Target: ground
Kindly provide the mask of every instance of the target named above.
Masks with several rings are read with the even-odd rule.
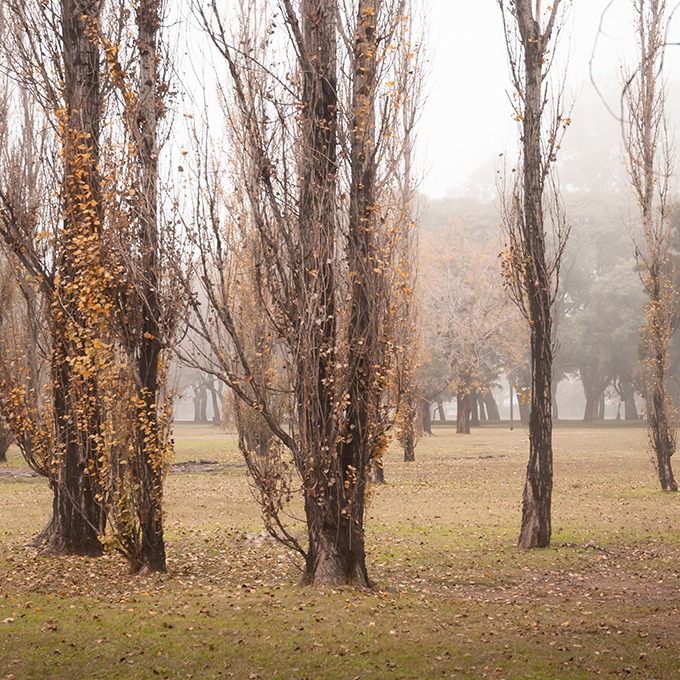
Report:
[[[131,577],[116,554],[95,560],[39,557],[27,544],[48,518],[50,497],[44,480],[28,475],[15,450],[0,468],[0,678],[389,678],[492,677],[497,678],[680,677],[680,496],[659,491],[643,427],[612,423],[605,427],[559,426],[555,432],[555,478],[552,549],[525,551],[516,548],[528,444],[525,430],[488,426],[463,437],[444,427],[419,443],[416,463],[404,464],[396,447],[389,450],[384,464],[388,484],[374,490],[366,526],[370,575],[379,584],[375,592],[298,587],[300,572],[291,555],[264,535],[233,436],[210,426],[177,425],[175,468],[166,481],[168,575]]]

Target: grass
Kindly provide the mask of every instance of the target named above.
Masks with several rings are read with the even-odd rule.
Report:
[[[404,464],[395,448],[384,462],[388,484],[375,490],[369,510],[367,540],[370,573],[380,587],[375,592],[298,588],[299,571],[287,552],[264,536],[234,437],[209,426],[178,425],[176,433],[178,471],[166,480],[168,575],[130,577],[115,554],[97,560],[41,557],[25,545],[48,518],[51,497],[43,480],[9,473],[25,469],[14,450],[0,471],[0,677],[27,678],[389,678],[492,677],[497,678],[680,677],[680,497],[659,492],[642,427],[562,427],[555,430],[555,480],[552,549],[525,552],[516,548],[528,444],[525,430],[487,427],[461,438],[444,426],[419,444],[416,463]]]

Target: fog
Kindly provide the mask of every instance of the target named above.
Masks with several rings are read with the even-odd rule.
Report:
[[[499,7],[495,0],[430,0],[430,8],[427,12],[426,51],[429,55],[428,92],[419,134],[421,163],[423,174],[421,189],[427,196],[438,198],[460,192],[472,174],[482,165],[487,164],[486,173],[488,181],[493,184],[494,162],[501,153],[512,152],[516,145],[516,127],[508,97],[510,92],[507,59]],[[596,98],[589,71],[591,59],[594,82],[606,95],[606,104],[616,112],[619,104],[621,62],[632,58],[635,52],[631,3],[623,0],[575,0],[565,4],[568,10],[555,71],[566,74],[565,103],[574,105],[572,120],[575,128],[589,123],[581,106],[584,99],[591,101]],[[680,56],[680,47],[669,47],[663,67],[669,82],[673,82]],[[608,133],[617,136],[619,125],[600,101],[597,113],[597,126],[612,126]],[[570,153],[579,136],[567,134],[563,148],[566,155]],[[680,38],[680,22],[670,26],[669,43]]]
[[[565,253],[556,311],[556,414],[561,418],[638,418],[642,413],[640,396],[634,387],[637,377],[645,300],[634,256],[638,211],[632,200],[622,156],[621,96],[623,87],[622,69],[631,68],[636,55],[632,5],[624,0],[579,0],[569,3],[552,72],[554,83],[564,80],[564,104],[571,120],[556,162],[567,220],[573,230]],[[428,56],[427,92],[419,138],[423,204],[420,274],[422,281],[424,327],[433,309],[440,315],[441,271],[457,271],[458,283],[469,275],[448,251],[463,248],[473,260],[497,255],[501,247],[498,189],[503,173],[510,171],[517,148],[518,131],[510,101],[512,95],[500,10],[496,1],[473,2],[431,1],[429,27],[425,43]],[[680,88],[676,82],[680,47],[669,45],[662,68],[667,84],[667,111],[672,137],[680,105]],[[510,415],[508,378],[503,374],[490,383],[503,419]],[[469,306],[461,305],[459,311],[480,334],[495,332],[490,321],[469,317]],[[678,347],[671,354],[673,390],[679,394]],[[518,354],[514,383],[527,383],[526,365]],[[677,42],[680,24],[671,22],[667,42]],[[519,335],[522,328],[505,319],[506,335]],[[430,352],[441,340],[425,331],[425,342]],[[449,417],[456,413],[455,399],[445,407]],[[431,396],[437,391],[437,374],[432,372]],[[480,272],[473,272],[466,285],[475,285]],[[480,355],[484,348],[457,349]],[[461,291],[449,292],[449,298],[461,299]],[[503,302],[488,300],[487,305],[499,307]],[[438,399],[449,399],[446,389]]]

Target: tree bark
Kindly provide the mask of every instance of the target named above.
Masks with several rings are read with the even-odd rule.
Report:
[[[439,400],[438,402],[437,400],[437,411],[439,418],[440,422],[445,423],[446,421],[446,416],[443,404],[443,401]]]
[[[415,437],[411,435],[405,440],[403,449],[404,453],[404,462],[413,462],[416,460],[415,453]]]
[[[484,398],[482,394],[477,394],[477,405],[479,416],[480,423],[484,421],[488,420]]]

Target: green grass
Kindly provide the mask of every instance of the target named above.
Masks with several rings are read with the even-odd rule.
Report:
[[[0,676],[17,678],[391,678],[488,677],[499,678],[680,677],[680,496],[659,493],[643,427],[560,427],[555,430],[555,482],[553,512],[553,548],[526,552],[516,548],[528,444],[525,430],[489,426],[462,438],[443,426],[419,444],[416,463],[404,464],[395,448],[384,461],[388,485],[374,490],[367,523],[368,569],[380,588],[370,594],[346,589],[312,589],[296,586],[300,571],[287,552],[264,535],[234,439],[211,426],[181,425],[176,431],[177,461],[217,461],[217,467],[170,474],[166,485],[168,575],[128,577],[124,564],[113,554],[97,560],[41,557],[25,545],[48,518],[51,496],[43,479],[13,476],[9,471],[23,469],[15,450],[0,468]]]

